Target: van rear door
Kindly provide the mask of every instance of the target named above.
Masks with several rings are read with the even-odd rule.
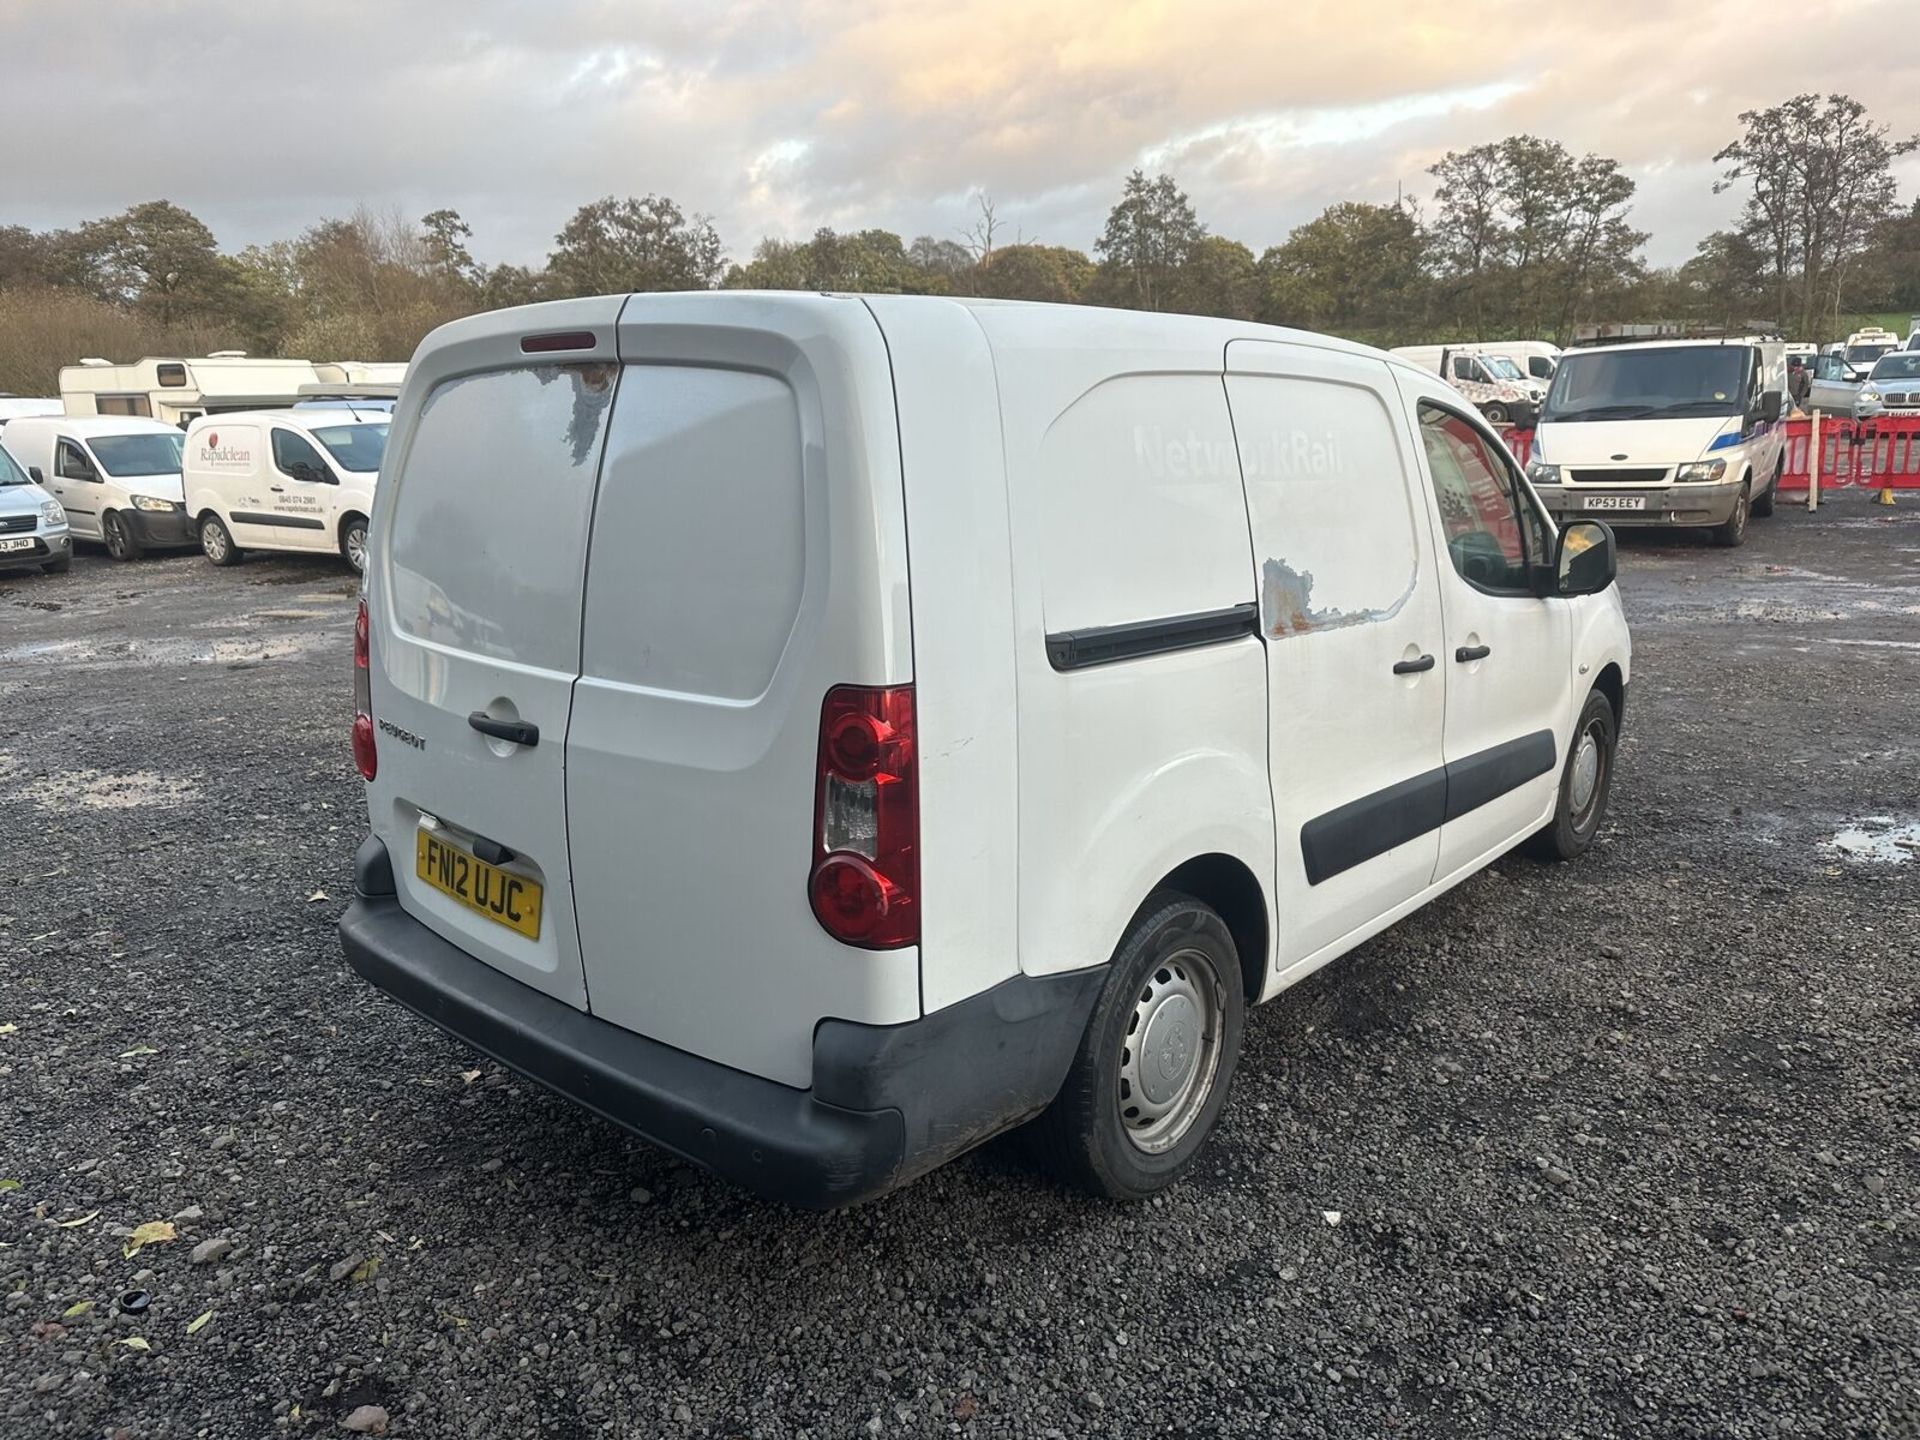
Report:
[[[798,1087],[810,1083],[813,1033],[821,1017],[894,1024],[920,1016],[918,947],[866,950],[835,941],[814,917],[808,899],[823,699],[834,686],[898,687],[912,682],[904,504],[889,360],[879,325],[858,299],[812,296],[635,295],[620,319],[621,374],[594,513],[585,591],[581,670],[567,742],[567,817],[587,991],[594,1016],[692,1053]]]
[[[377,493],[368,589],[377,774],[368,789],[373,828],[389,849],[402,908],[469,954],[577,1008],[587,1006],[568,857],[564,762],[572,690],[580,667],[582,589],[594,489],[617,381],[615,323],[623,300],[611,297],[476,317],[436,333],[418,355],[390,440],[386,475]]]

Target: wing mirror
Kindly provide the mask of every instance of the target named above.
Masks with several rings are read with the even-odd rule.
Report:
[[[1600,521],[1582,520],[1569,523],[1560,531],[1555,549],[1553,593],[1566,597],[1601,593],[1613,584],[1617,573],[1616,541],[1611,527]]]
[[[1779,420],[1782,410],[1782,392],[1769,390],[1762,394],[1758,411],[1758,418],[1765,423],[1771,424]]]
[[[45,479],[44,474],[40,466],[28,466],[30,480],[36,484],[45,484]]]

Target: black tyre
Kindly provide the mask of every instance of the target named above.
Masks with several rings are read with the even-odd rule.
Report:
[[[142,549],[124,518],[116,511],[107,511],[102,518],[102,538],[110,557],[117,561],[128,561],[138,558]]]
[[[1033,1152],[1060,1178],[1099,1195],[1127,1200],[1149,1196],[1171,1185],[1196,1161],[1226,1102],[1239,1053],[1245,1012],[1241,967],[1232,937],[1218,913],[1192,897],[1166,891],[1151,897],[1122,940],[1060,1093],[1029,1129]]]
[[[71,568],[71,553],[42,565],[43,574],[66,574]]]
[[[1742,545],[1746,537],[1747,522],[1750,513],[1749,486],[1743,485],[1736,499],[1734,508],[1727,520],[1710,531],[1714,545],[1724,548],[1734,548]]]
[[[1554,819],[1529,839],[1526,849],[1539,858],[1566,862],[1589,850],[1607,811],[1617,743],[1617,718],[1608,696],[1597,690],[1590,692],[1576,725],[1561,779]]]
[[[1784,459],[1777,468],[1764,493],[1751,502],[1750,513],[1753,518],[1768,518],[1774,513],[1778,485],[1784,469]]]
[[[354,515],[347,518],[340,527],[339,548],[342,558],[357,573],[364,573],[366,561],[367,520],[363,517]]]
[[[201,521],[199,532],[201,549],[208,560],[216,566],[226,567],[238,564],[243,558],[243,552],[238,548],[225,524],[217,515],[209,514]]]
[[[1509,412],[1506,406],[1500,403],[1491,403],[1482,408],[1483,416],[1490,425],[1502,425],[1508,422]]]

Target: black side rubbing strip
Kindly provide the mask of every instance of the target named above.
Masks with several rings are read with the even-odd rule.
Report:
[[[1445,818],[1451,821],[1556,768],[1556,747],[1553,732],[1542,730],[1506,742],[1449,764]]]
[[[1447,803],[1447,771],[1442,766],[1341,806],[1305,823],[1300,831],[1303,860],[1309,883],[1315,885],[1441,826]]]
[[[1303,862],[1309,883],[1315,885],[1431,831],[1556,768],[1556,747],[1553,733],[1542,730],[1501,744],[1352,801],[1307,822],[1300,831]]]
[[[266,512],[233,512],[232,523],[264,527],[321,530],[326,526],[321,519]]]
[[[1046,643],[1049,661],[1056,671],[1065,671],[1232,641],[1258,633],[1259,611],[1257,603],[1249,602],[1225,609],[1147,621],[1049,634]]]

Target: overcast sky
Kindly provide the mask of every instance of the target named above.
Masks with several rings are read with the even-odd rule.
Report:
[[[1430,194],[1427,166],[1446,150],[1525,131],[1618,158],[1641,187],[1633,214],[1655,263],[1677,262],[1735,210],[1734,196],[1713,196],[1713,153],[1738,132],[1737,113],[1807,90],[1852,92],[1900,134],[1920,132],[1920,52],[1912,0],[1617,0],[1576,6],[1557,0],[1122,2],[1115,0],[778,0],[702,4],[695,0],[326,0],[0,0],[0,52],[7,56],[0,222],[60,227],[167,197],[203,217],[227,249],[280,238],[363,203],[412,215],[451,205],[468,219],[479,259],[537,263],[574,207],[599,195],[661,193],[715,219],[732,258],[744,259],[761,236],[801,237],[822,224],[958,237],[975,190],[990,190],[1011,236],[1090,248],[1129,168],[1172,172],[1209,228],[1261,250],[1333,201]],[[1901,166],[1903,204],[1920,188],[1920,164]]]

